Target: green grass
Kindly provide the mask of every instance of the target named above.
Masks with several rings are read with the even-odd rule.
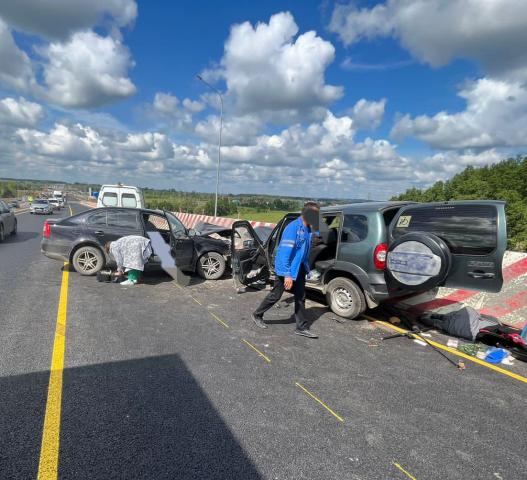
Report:
[[[265,222],[272,223],[276,223],[281,220],[284,215],[290,212],[277,210],[266,211],[262,211],[255,208],[241,207],[238,214],[233,214],[229,215],[229,218],[238,218],[248,220]]]

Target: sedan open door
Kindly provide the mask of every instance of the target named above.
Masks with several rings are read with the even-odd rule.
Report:
[[[457,201],[453,202],[408,205],[401,208],[390,224],[389,233],[390,241],[387,256],[386,279],[390,288],[420,291],[439,286],[494,292],[500,292],[503,283],[502,262],[507,242],[506,231],[505,202],[496,201]]]
[[[264,248],[258,236],[251,225],[247,220],[234,222],[232,226],[231,241],[231,257],[233,277],[239,283],[245,285],[250,285],[258,281],[267,281],[269,278],[269,262]]]

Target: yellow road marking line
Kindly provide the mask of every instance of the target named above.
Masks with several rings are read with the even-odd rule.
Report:
[[[197,304],[202,306],[202,303],[200,301],[193,297],[191,297]]]
[[[502,374],[524,383],[527,383],[527,377],[515,373],[486,362],[476,357],[471,356],[460,351],[429,339],[427,337],[427,342],[437,347],[454,355],[461,357],[478,364]],[[381,325],[383,325],[399,333],[412,333],[407,330],[393,325],[384,321],[376,319],[367,315],[362,315],[367,319]],[[415,335],[411,334],[415,338],[419,338]]]
[[[61,419],[61,408],[63,376],[67,314],[68,288],[69,276],[68,263],[65,261],[62,277],[56,324],[50,370],[48,391],[42,437],[38,474],[38,480],[57,480],[58,471],[59,447]]]
[[[74,215],[73,214],[73,211],[70,205],[68,205],[70,212],[70,216]]]
[[[344,419],[334,411],[321,400],[316,396],[309,391],[303,386],[299,383],[295,381],[295,385],[305,392],[308,395],[316,401],[321,405],[338,420],[341,422],[344,422]]]
[[[225,328],[227,329],[230,328],[224,321],[212,312],[209,312],[212,317]]]
[[[270,358],[263,353],[252,344],[246,340],[244,339],[241,340],[246,344],[252,349],[268,363],[272,363],[271,362]]]
[[[398,463],[397,462],[393,462],[393,465],[406,475],[406,476],[412,480],[416,480],[416,478],[407,471]]]

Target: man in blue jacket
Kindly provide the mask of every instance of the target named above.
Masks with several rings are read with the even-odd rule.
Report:
[[[263,320],[264,313],[280,300],[285,290],[291,290],[294,295],[296,328],[294,333],[300,335],[311,338],[318,338],[318,336],[310,331],[305,316],[305,276],[310,271],[309,262],[309,253],[312,236],[311,227],[318,228],[319,205],[314,202],[307,202],[303,207],[301,216],[286,227],[281,238],[275,258],[275,269],[276,277],[273,289],[271,291],[252,315],[252,319],[257,326],[264,329],[268,327]]]

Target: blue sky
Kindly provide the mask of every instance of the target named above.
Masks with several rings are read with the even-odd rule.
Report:
[[[516,0],[488,0],[484,7],[477,0],[397,0],[340,2],[324,1],[211,2],[207,1],[153,2],[124,0],[82,2],[78,0],[24,0],[0,6],[0,148],[0,176],[58,178],[69,181],[124,182],[147,186],[204,191],[212,191],[217,157],[218,111],[216,98],[195,76],[201,74],[223,93],[225,101],[222,192],[254,192],[314,196],[371,197],[386,198],[411,186],[424,186],[449,177],[467,165],[480,166],[525,151],[527,127],[527,56],[519,46],[526,42],[527,3]]]

